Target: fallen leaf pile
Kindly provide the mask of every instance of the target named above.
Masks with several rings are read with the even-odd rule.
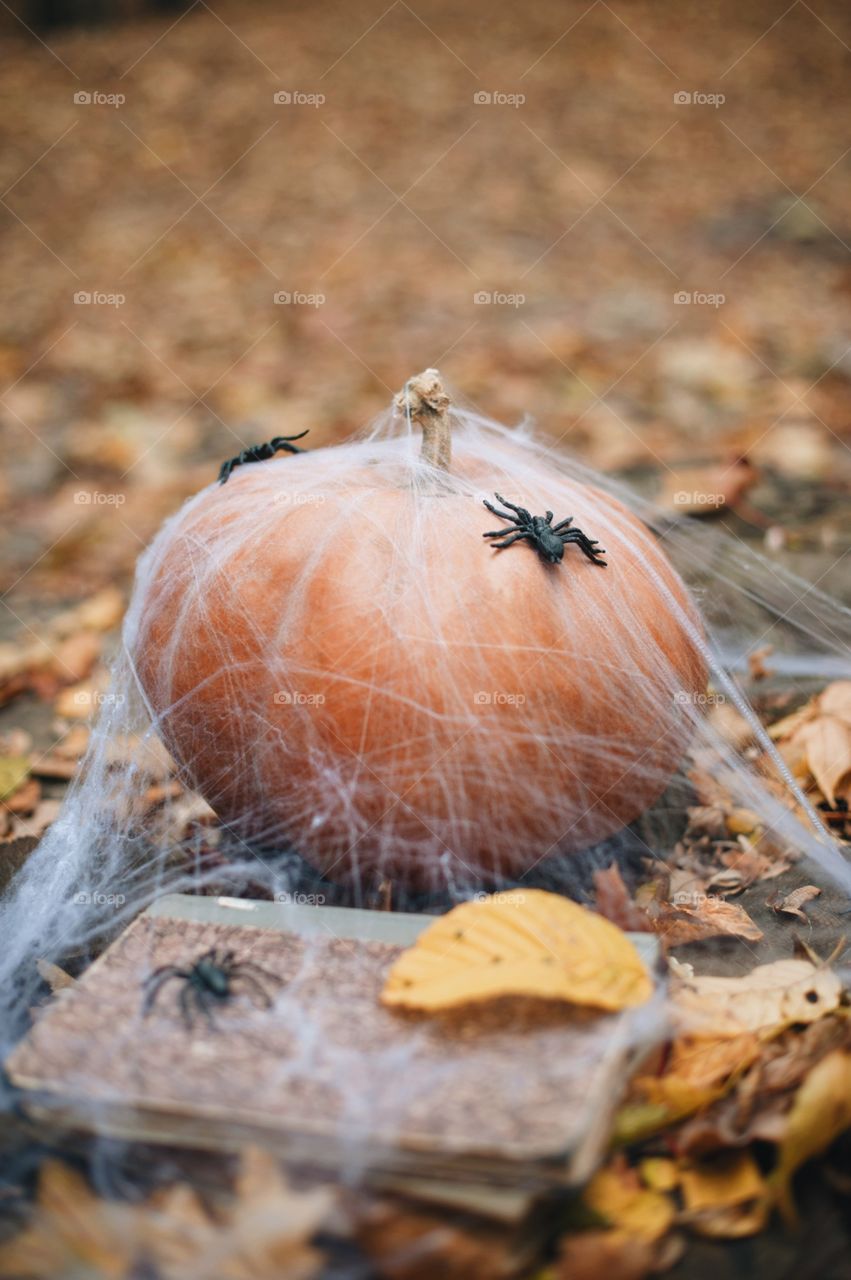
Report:
[[[555,1278],[592,1276],[594,1266],[637,1280],[665,1269],[683,1249],[682,1233],[725,1239],[754,1235],[764,1230],[774,1209],[791,1222],[797,1220],[792,1179],[804,1162],[823,1153],[851,1124],[851,1022],[843,1002],[843,983],[830,966],[807,959],[789,959],[758,966],[742,977],[695,976],[688,967],[672,962],[671,997],[674,1038],[654,1068],[636,1077],[615,1129],[623,1148],[594,1178],[581,1196],[594,1224],[565,1238]],[[757,1139],[773,1148],[773,1156],[756,1159],[752,1145]]]
[[[392,966],[381,998],[386,1005],[429,1011],[443,1010],[470,1002],[509,996],[529,996],[614,1011],[645,1002],[653,992],[653,982],[633,943],[620,929],[597,914],[561,896],[540,890],[520,890],[464,903],[436,920]]]
[[[334,1205],[334,1195],[324,1188],[296,1192],[287,1182],[273,1158],[256,1148],[245,1151],[231,1202],[225,1209],[211,1209],[184,1183],[156,1192],[141,1203],[107,1200],[96,1195],[81,1176],[60,1162],[48,1162],[41,1171],[37,1205],[30,1225],[0,1249],[0,1274],[22,1280],[57,1280],[61,1277],[81,1276],[89,1280],[135,1280],[141,1273],[159,1280],[282,1280],[307,1280],[318,1273],[323,1256],[310,1242]]]

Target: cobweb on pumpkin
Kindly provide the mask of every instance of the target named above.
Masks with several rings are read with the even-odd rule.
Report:
[[[747,652],[770,639],[779,665],[847,663],[851,613],[720,530],[688,521],[672,525],[634,494],[527,427],[508,428],[464,409],[452,409],[453,461],[449,476],[421,461],[417,423],[389,411],[353,442],[240,468],[224,488],[211,485],[168,521],[140,561],[119,657],[82,770],[57,819],[0,904],[0,984],[7,1032],[33,998],[36,957],[55,960],[91,952],[165,892],[213,893],[438,910],[483,890],[527,884],[584,897],[589,866],[671,853],[685,828],[695,768],[760,821],[767,847],[808,858],[813,876],[851,889],[851,870],[748,704],[741,677]],[[568,517],[605,547],[609,568],[599,569],[568,545],[562,565],[545,566],[527,542],[496,553],[480,534],[500,523],[482,508],[496,493],[533,511]],[[187,789],[146,818],[143,799],[166,746]],[[713,712],[732,707],[748,725],[747,750],[734,748]],[[650,529],[677,573],[668,571]]]

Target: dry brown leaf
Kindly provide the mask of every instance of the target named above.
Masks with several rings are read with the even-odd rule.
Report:
[[[787,894],[774,908],[775,912],[795,916],[806,922],[807,918],[805,912],[801,909],[804,904],[819,896],[822,892],[820,888],[812,885],[805,885]]]
[[[837,1050],[827,1055],[810,1072],[797,1092],[788,1119],[786,1134],[780,1147],[778,1164],[772,1179],[772,1187],[779,1207],[788,1221],[795,1222],[797,1215],[792,1194],[792,1180],[797,1169],[812,1157],[822,1152],[843,1132],[851,1126],[851,1052]]]
[[[324,1187],[295,1192],[272,1155],[257,1148],[249,1148],[243,1154],[232,1203],[216,1219],[211,1216],[192,1190],[180,1185],[157,1196],[156,1203],[159,1224],[147,1244],[164,1280],[206,1280],[214,1274],[218,1280],[275,1280],[284,1275],[290,1280],[309,1280],[322,1264],[322,1255],[309,1243],[333,1205],[334,1195]]]
[[[40,976],[48,985],[53,993],[72,987],[76,980],[59,966],[40,957],[35,963]]]
[[[63,689],[55,699],[54,708],[57,714],[67,719],[84,720],[94,715],[98,707],[99,698],[103,693],[106,686],[106,681],[87,680]]]
[[[732,702],[716,702],[712,707],[707,718],[714,729],[737,751],[743,750],[754,738],[754,727],[741,713]]]
[[[41,786],[35,778],[29,778],[16,792],[3,801],[4,808],[10,813],[26,816],[33,813],[38,804],[41,797]]]
[[[823,796],[831,807],[835,807],[836,789],[851,771],[851,727],[837,717],[823,715],[798,730],[799,738],[805,749],[808,767]]]
[[[792,863],[780,854],[771,856],[750,845],[746,845],[720,854],[720,860],[728,871],[735,872],[743,889],[758,881],[776,878],[790,869]],[[710,888],[717,883],[714,879],[710,881]]]
[[[786,959],[759,966],[740,977],[698,976],[678,983],[673,995],[679,1018],[694,1031],[734,1035],[744,1031],[774,1033],[789,1023],[812,1023],[838,1007],[843,991],[842,982],[829,967],[817,966],[805,959]]]
[[[751,1033],[743,1033],[735,1036],[703,1037],[684,1036],[675,1041],[663,1074],[656,1076],[640,1076],[634,1081],[633,1089],[636,1096],[660,1109],[656,1127],[669,1124],[706,1108],[723,1096],[737,1079],[758,1057],[760,1048],[759,1040]]]
[[[829,806],[835,808],[838,793],[851,782],[851,681],[838,681],[831,684],[802,708],[772,725],[769,731],[796,777],[805,782],[812,779]]]
[[[537,997],[613,1011],[642,1003],[652,995],[653,982],[633,943],[622,931],[601,916],[561,896],[541,890],[518,890],[464,903],[433,922],[391,968],[382,995],[383,1004],[432,1011],[508,995]]]
[[[769,678],[773,673],[765,664],[765,659],[769,657],[774,650],[774,645],[766,644],[750,652],[747,657],[750,678],[754,681],[760,681]]]
[[[57,1277],[82,1275],[97,1280],[122,1280],[130,1275],[139,1242],[132,1207],[99,1199],[80,1175],[58,1161],[49,1161],[43,1166],[40,1178],[37,1207],[30,1225],[0,1248],[0,1274],[28,1280],[53,1280]]]
[[[829,685],[818,697],[818,707],[822,714],[835,717],[851,727],[851,681],[836,681]]]
[[[79,1175],[57,1162],[50,1162],[42,1169],[36,1211],[29,1227],[0,1248],[0,1274],[28,1280],[54,1280],[60,1276],[84,1276],[89,1280],[131,1280],[143,1258],[153,1263],[160,1280],[281,1280],[306,1280],[316,1274],[323,1258],[310,1242],[333,1203],[333,1194],[324,1188],[296,1192],[282,1175],[278,1163],[268,1154],[251,1148],[244,1154],[232,1204],[215,1217],[190,1187],[180,1184],[154,1193],[147,1201],[136,1204],[100,1199]]]
[[[561,1241],[558,1260],[552,1273],[553,1280],[599,1280],[604,1277],[608,1280],[643,1280],[658,1270],[658,1248],[653,1243],[638,1240],[621,1230],[599,1231],[591,1230],[565,1236]]]
[[[599,914],[624,931],[641,932],[652,932],[653,927],[645,910],[638,906],[630,894],[617,864],[613,862],[608,868],[594,872],[593,879],[595,894],[596,909]]]
[[[491,1224],[485,1227],[471,1223],[456,1225],[441,1215],[403,1204],[380,1202],[369,1203],[357,1219],[355,1227],[357,1242],[372,1263],[376,1274],[386,1280],[433,1280],[438,1276],[443,1280],[501,1280],[516,1273],[506,1236]]]
[[[760,474],[747,457],[738,457],[732,461],[716,462],[669,472],[655,501],[659,509],[679,515],[710,516],[726,508],[735,508],[758,480]]]
[[[654,930],[669,948],[718,936],[731,936],[750,941],[759,941],[763,936],[762,932],[743,908],[720,897],[696,894],[694,906],[688,906],[678,900],[674,904],[666,903],[656,904],[650,914]]]
[[[78,762],[61,757],[57,754],[43,755],[32,762],[32,772],[38,777],[57,780],[69,780],[77,773]]]

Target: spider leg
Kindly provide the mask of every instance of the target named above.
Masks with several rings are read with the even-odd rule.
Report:
[[[229,478],[235,466],[239,465],[238,458],[231,458],[223,463],[220,469],[218,480],[219,484],[225,484]]]
[[[530,537],[529,531],[519,530],[515,532],[510,532],[509,536],[502,541],[498,542],[494,542],[490,544],[493,548],[500,549],[510,546],[513,543],[519,540]]]
[[[191,1030],[193,1020],[193,1016],[190,1001],[195,989],[188,984],[182,988],[179,999],[179,1006],[184,1023],[187,1030]]]
[[[270,442],[274,452],[285,450],[286,451],[295,454],[302,452],[303,450],[295,446],[291,442],[302,438],[309,433],[309,429],[289,437],[276,437]]]
[[[170,978],[188,978],[187,972],[176,966],[170,965],[158,968],[148,977],[143,985],[145,993],[142,1008],[142,1016],[148,1016],[162,988]]]
[[[512,511],[516,512],[523,523],[531,523],[532,518],[529,511],[508,501],[496,492],[495,495],[496,499]]]
[[[568,537],[570,541],[574,541],[585,548],[596,551],[605,555],[605,549],[600,548],[598,540],[588,538],[585,534],[578,530],[572,530],[566,535],[560,535],[563,537]]]
[[[511,522],[519,527],[521,523],[519,519],[506,512],[501,511],[487,500],[482,500],[487,509],[493,514],[503,519]]]
[[[554,512],[547,510],[545,513],[545,519],[547,524],[552,525],[552,523]]]
[[[274,974],[251,961],[244,961],[234,965],[234,972],[245,971],[249,971],[276,984],[279,982],[279,978]]]
[[[503,527],[502,529],[485,532],[482,536],[487,538],[490,537],[503,537],[512,532],[512,528]]]
[[[247,993],[250,995],[254,994],[259,997],[263,1007],[268,1008],[272,1006],[273,1002],[272,998],[265,990],[258,979],[249,973],[242,973],[235,976],[234,981],[239,981],[246,985]],[[251,1002],[256,1004],[256,999]]]
[[[554,530],[557,534],[561,532],[571,525],[574,518],[573,516],[563,519],[554,526]]]
[[[216,1030],[216,1025],[209,999],[207,992],[203,989],[193,989],[192,992],[196,1006],[203,1014],[211,1030]]]
[[[599,558],[604,552],[604,550],[595,546],[586,536],[578,531],[574,531],[561,535],[565,544],[570,543],[576,544],[586,557],[594,563],[605,567],[607,562]]]

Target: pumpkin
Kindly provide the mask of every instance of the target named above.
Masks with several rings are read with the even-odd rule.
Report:
[[[515,432],[451,410],[436,371],[428,370],[400,392],[402,429],[237,469],[227,483],[203,490],[166,526],[141,563],[126,639],[136,673],[159,731],[184,773],[236,835],[260,849],[294,849],[332,881],[359,882],[388,876],[412,888],[519,877],[546,856],[595,844],[634,819],[661,794],[689,742],[705,682],[699,622],[683,584],[649,531],[616,499],[573,478],[565,460]],[[484,505],[497,492],[534,513],[568,517],[607,551],[605,569],[568,543],[561,564],[546,564],[527,540],[499,550],[482,536],[500,524]]]

